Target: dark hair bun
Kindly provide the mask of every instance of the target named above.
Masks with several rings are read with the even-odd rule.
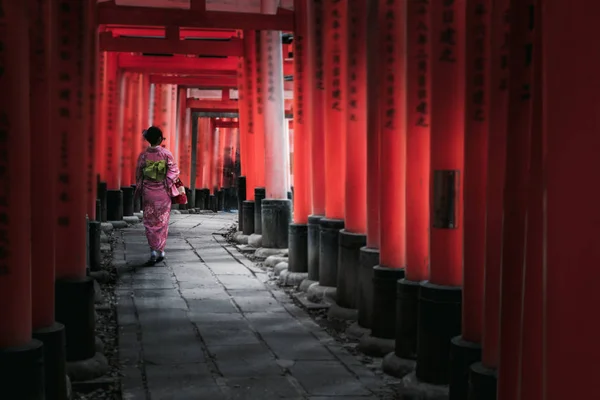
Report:
[[[154,144],[158,143],[163,136],[162,132],[158,127],[152,126],[151,127],[144,131],[143,134],[144,137],[149,143]]]

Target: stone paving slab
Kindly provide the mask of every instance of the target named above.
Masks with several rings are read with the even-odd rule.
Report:
[[[348,353],[322,329],[282,291],[270,284],[266,273],[245,258],[218,233],[225,233],[234,221],[235,213],[172,215],[166,261],[153,267],[143,266],[149,254],[142,224],[135,225],[118,232],[125,241],[115,249],[114,257],[124,265],[119,267],[120,281],[117,289],[120,353],[123,375],[123,398],[129,400],[241,400],[302,399],[325,400],[333,399],[368,400],[378,398],[373,393],[383,384],[353,356]]]

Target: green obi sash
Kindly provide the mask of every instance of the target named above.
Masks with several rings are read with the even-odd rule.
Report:
[[[156,181],[164,181],[166,178],[167,169],[166,160],[162,160],[156,161],[146,160],[146,165],[143,169],[143,173],[145,178],[150,179]]]

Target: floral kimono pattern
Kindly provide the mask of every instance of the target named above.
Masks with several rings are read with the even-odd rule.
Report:
[[[138,158],[136,170],[137,189],[143,195],[143,221],[149,246],[153,250],[160,252],[164,251],[166,244],[172,202],[170,194],[172,186],[179,176],[180,172],[171,152],[165,148],[159,146],[147,148]]]

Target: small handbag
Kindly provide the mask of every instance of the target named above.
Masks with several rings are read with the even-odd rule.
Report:
[[[171,187],[171,191],[170,196],[171,194],[173,204],[177,204],[184,205],[188,203],[187,194],[186,196],[185,188],[183,184],[178,177]]]

